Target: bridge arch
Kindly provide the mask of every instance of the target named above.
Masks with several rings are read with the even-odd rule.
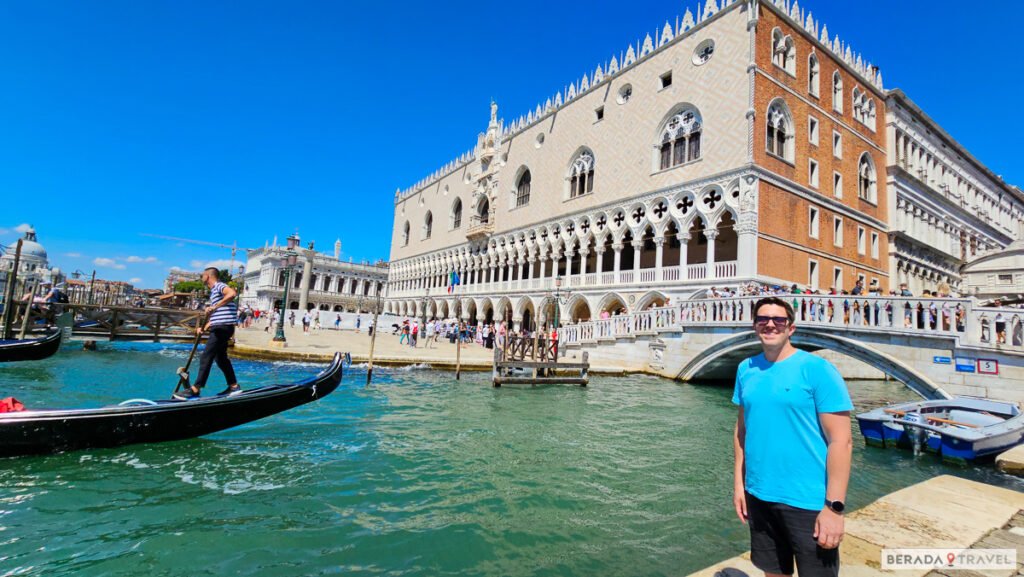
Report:
[[[907,386],[925,399],[947,399],[952,397],[926,376],[905,363],[862,342],[809,328],[800,327],[790,340],[798,348],[811,352],[822,350],[831,350],[861,361],[884,372]],[[734,379],[737,365],[744,359],[754,355],[761,351],[760,341],[753,331],[745,331],[713,345],[694,358],[680,371],[677,378],[684,381],[699,379]]]

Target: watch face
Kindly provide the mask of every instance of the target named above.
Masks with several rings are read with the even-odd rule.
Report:
[[[841,513],[844,511],[845,507],[844,503],[840,501],[832,501],[830,505],[831,509],[837,513]]]

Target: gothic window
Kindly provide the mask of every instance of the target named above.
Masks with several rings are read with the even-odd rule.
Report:
[[[863,153],[858,164],[858,196],[873,203],[877,202],[876,175],[874,164],[868,153]]]
[[[808,68],[808,90],[811,95],[815,96],[819,96],[820,80],[820,68],[818,60],[815,54],[811,54],[809,57]]]
[[[526,170],[519,179],[516,189],[516,207],[527,205],[530,199],[531,183],[532,178],[529,170]]]
[[[837,70],[833,75],[832,95],[833,103],[833,109],[839,113],[843,113],[843,82],[840,74]]]
[[[785,49],[784,48],[784,38],[781,29],[775,28],[772,32],[772,60],[773,64],[784,68]]]
[[[714,40],[712,39],[706,39],[699,44],[695,50],[692,61],[695,65],[700,66],[710,60],[713,55],[715,47]]]
[[[588,150],[583,150],[576,158],[571,165],[570,174],[570,186],[569,197],[574,198],[592,192],[595,172],[594,166],[595,162],[593,154]]]
[[[772,34],[772,60],[775,65],[780,67],[788,73],[795,76],[796,70],[796,52],[794,40],[791,36],[783,36],[782,30],[775,28]]]
[[[766,121],[766,152],[791,162],[794,162],[793,145],[793,124],[789,110],[783,100],[777,99],[769,106]]]
[[[432,214],[429,210],[426,214],[424,221],[424,238],[429,239],[432,233],[432,229],[433,221]]]
[[[661,134],[660,151],[660,169],[665,169],[699,159],[701,155],[702,124],[699,112],[691,108],[687,108],[670,117]]]
[[[462,203],[460,198],[456,198],[453,203],[451,213],[451,229],[457,229],[461,227],[462,215]]]
[[[861,93],[858,87],[854,87],[852,91],[852,114],[853,118],[863,123],[862,110],[862,98]]]
[[[477,213],[477,216],[481,224],[485,224],[489,222],[489,199],[484,198],[479,201]]]
[[[407,246],[409,242],[410,232],[410,225],[408,221],[406,221],[403,228],[403,237],[402,235],[403,246]]]

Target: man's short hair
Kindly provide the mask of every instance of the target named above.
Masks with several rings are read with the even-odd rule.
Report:
[[[204,269],[203,273],[209,274],[211,276],[216,280],[219,280],[219,271],[217,268],[213,267],[209,267],[205,269]]]
[[[762,306],[773,305],[779,306],[785,308],[787,319],[791,325],[795,320],[795,313],[792,305],[788,302],[776,296],[769,296],[758,300],[755,304],[753,311],[755,318]]]

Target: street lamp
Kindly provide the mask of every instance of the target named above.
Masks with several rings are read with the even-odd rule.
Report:
[[[284,290],[278,325],[274,336],[271,342],[279,344],[276,346],[285,346],[286,340],[284,332],[284,319],[288,304],[288,291],[290,283],[290,278],[292,269],[297,263],[298,254],[295,249],[297,248],[299,240],[298,236],[292,235],[287,238],[287,249],[280,261],[280,265],[284,273]]]
[[[569,290],[561,291],[562,277],[556,276],[554,280],[555,289],[554,294],[549,297],[553,299],[555,308],[554,317],[554,328],[556,331],[559,327],[559,317],[560,305],[566,305],[571,294]]]
[[[424,296],[421,301],[422,319],[423,321],[420,327],[419,337],[424,337],[427,320],[427,307],[429,303],[429,287],[425,288],[425,292]]]

